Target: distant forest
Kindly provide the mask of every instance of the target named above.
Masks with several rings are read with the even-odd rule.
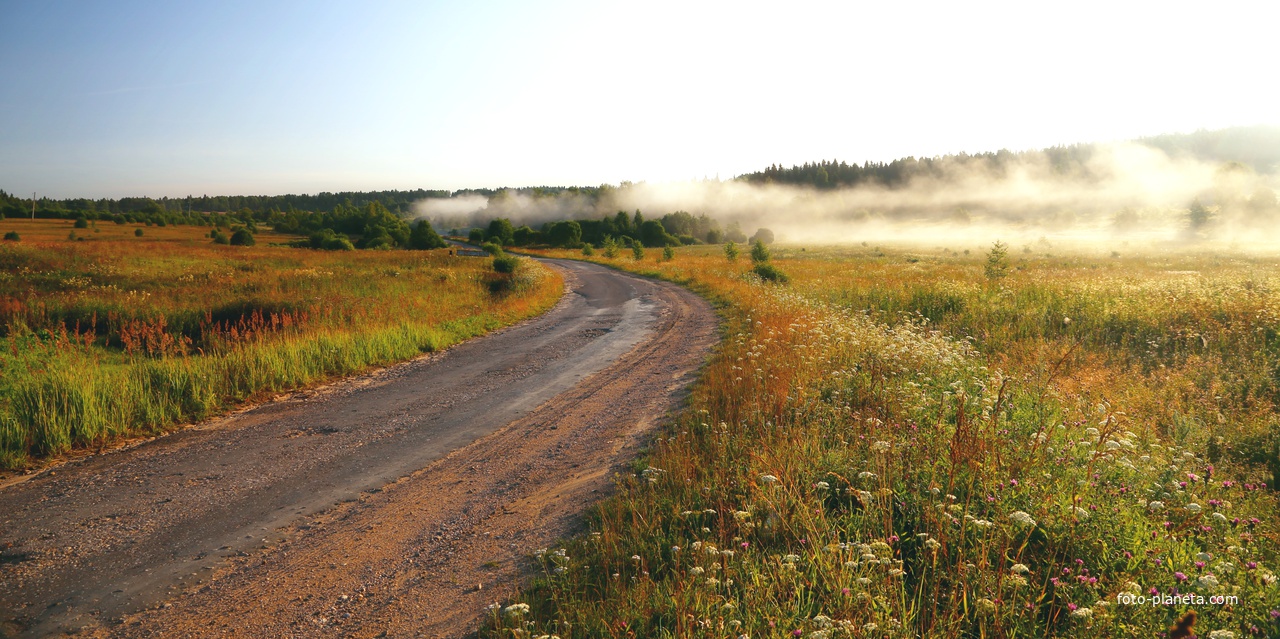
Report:
[[[833,160],[812,162],[787,168],[777,165],[736,178],[754,184],[781,184],[810,186],[821,189],[876,185],[895,188],[907,185],[911,180],[922,177],[942,178],[957,168],[984,168],[994,175],[1001,175],[1006,167],[1042,158],[1053,171],[1064,176],[1089,178],[1087,163],[1098,148],[1093,144],[1076,144],[1033,151],[1013,152],[1006,150],[975,154],[956,154],[930,158],[907,157],[887,162],[869,162],[859,165]],[[1280,165],[1280,127],[1259,126],[1195,132],[1190,134],[1173,134],[1139,139],[1134,142],[1160,149],[1172,157],[1186,157],[1215,162],[1237,162],[1249,166],[1259,173],[1274,173]]]
[[[426,248],[442,245],[429,224],[410,225],[414,204],[431,198],[487,197],[492,218],[502,219],[502,204],[514,193],[535,198],[570,198],[584,203],[583,210],[596,210],[610,201],[609,195],[630,185],[592,187],[535,187],[518,189],[402,190],[263,196],[235,196],[139,197],[84,199],[23,198],[0,190],[0,217],[34,217],[113,221],[117,223],[186,224],[255,231],[262,223],[283,232],[308,236],[297,244],[319,248]],[[1007,168],[1033,159],[1065,177],[1089,179],[1089,160],[1097,151],[1098,145],[1081,144],[1024,152],[1003,151],[853,164],[830,159],[787,168],[776,165],[734,178],[750,184],[783,184],[828,189],[873,185],[901,189],[920,176],[942,178],[955,169],[980,168],[997,177]],[[748,239],[735,222],[723,229],[716,220],[679,211],[646,220],[641,212],[620,212],[595,219],[553,220],[537,228],[504,226],[484,228],[477,236],[506,243],[601,244],[610,241],[658,246]],[[1134,141],[1159,149],[1172,156],[1251,166],[1257,173],[1274,173],[1280,165],[1280,127],[1246,127],[1144,138]],[[224,235],[210,231],[215,241]],[[488,218],[470,224],[486,224]]]

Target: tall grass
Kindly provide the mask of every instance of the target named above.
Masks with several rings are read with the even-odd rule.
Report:
[[[532,263],[495,294],[488,260],[451,257],[447,251],[334,253],[282,248],[219,247],[194,238],[187,241],[26,243],[0,246],[0,330],[0,467],[19,468],[31,459],[101,445],[121,437],[160,433],[182,423],[202,419],[243,402],[434,351],[543,311],[557,300],[562,286],[557,275]]]
[[[914,637],[1148,637],[1166,629],[1189,609],[1199,612],[1198,636],[1280,636],[1274,479],[1257,442],[1273,437],[1275,348],[1275,266],[1268,261],[1171,254],[1130,261],[1106,257],[1014,258],[1005,278],[986,278],[981,254],[869,250],[775,251],[774,261],[793,278],[789,286],[769,284],[709,249],[681,249],[673,261],[602,260],[695,286],[723,304],[728,324],[721,348],[694,391],[689,409],[663,432],[612,496],[589,515],[590,533],[539,554],[544,575],[513,604],[494,608],[484,632],[491,636],[630,637]],[[1207,598],[1152,605],[1151,598],[1175,595]],[[1210,596],[1235,597],[1231,605],[1209,604]]]

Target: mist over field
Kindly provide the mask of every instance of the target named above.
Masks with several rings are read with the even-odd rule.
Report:
[[[767,178],[631,184],[595,189],[505,189],[488,197],[474,194],[418,201],[413,210],[443,228],[479,227],[500,216],[530,227],[561,219],[595,219],[621,211],[641,210],[650,220],[675,211],[708,216],[725,225],[736,221],[748,235],[761,226],[773,230],[781,242],[842,243],[875,240],[937,243],[988,242],[997,237],[1015,241],[1047,238],[1085,243],[1121,237],[1171,243],[1210,239],[1244,243],[1270,242],[1277,236],[1276,175],[1273,165],[1260,167],[1168,152],[1145,143],[1094,144],[1083,157],[1066,165],[1045,151],[985,157],[955,156],[929,160],[929,171],[894,185],[875,183],[829,187],[774,183]],[[1192,223],[1190,210],[1198,201],[1203,207],[1204,218]]]

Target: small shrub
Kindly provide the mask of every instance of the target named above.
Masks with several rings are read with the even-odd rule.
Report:
[[[1005,277],[1008,273],[1009,268],[1008,257],[1008,245],[1000,241],[996,241],[988,253],[987,260],[983,270],[988,279],[996,279]]]
[[[355,246],[348,238],[341,236],[336,236],[331,238],[327,238],[322,245],[323,250],[346,251],[355,251]]]
[[[606,236],[603,243],[604,257],[612,259],[618,256],[618,246],[616,241],[611,237]]]
[[[501,246],[493,242],[486,242],[481,245],[481,249],[493,256],[498,257],[503,256],[503,251]]]
[[[757,264],[762,264],[768,262],[770,258],[770,252],[763,240],[757,239],[752,246],[751,255],[752,261]]]
[[[253,246],[255,243],[255,239],[252,233],[248,229],[242,228],[235,231],[231,236],[229,241],[231,245],[242,246]]]
[[[142,228],[137,228],[134,233],[135,237],[140,237],[144,236],[144,232]]]
[[[592,256],[596,253],[591,245],[586,245],[582,250],[582,254],[585,256]]]
[[[736,243],[731,240],[724,245],[724,253],[727,259],[731,262],[736,261],[740,253]]]
[[[80,217],[75,220],[73,227],[77,229],[85,229],[89,227],[89,223],[86,217]]]
[[[15,231],[6,232],[3,239],[6,241],[13,241],[15,242],[20,241],[20,235]]]
[[[644,259],[645,251],[643,245],[639,243],[635,243],[632,247],[633,256],[636,261],[640,261]]]
[[[230,243],[230,238],[225,234],[220,231],[215,231],[213,235],[213,243],[218,244],[226,245]]]
[[[494,257],[492,266],[495,271],[499,273],[511,274],[515,272],[519,265],[519,259],[513,256],[505,255],[498,255]]]
[[[669,246],[664,247],[662,256],[664,261],[669,261],[673,260],[675,256],[675,252],[673,247]]]
[[[760,262],[755,265],[753,272],[766,281],[778,283],[786,283],[791,280],[785,273],[772,264],[767,262]]]

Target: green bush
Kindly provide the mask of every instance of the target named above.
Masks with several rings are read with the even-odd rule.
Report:
[[[6,241],[20,241],[20,235],[15,231],[10,231],[5,234],[3,239]]]
[[[779,283],[788,283],[790,278],[782,271],[772,264],[767,262],[760,262],[753,268],[753,272],[764,280]]]
[[[80,217],[75,220],[73,227],[77,229],[83,229],[89,227],[89,223],[86,217]]]
[[[486,242],[481,245],[481,249],[491,255],[497,257],[503,255],[503,251],[500,245],[492,242]]]
[[[752,246],[751,253],[751,257],[753,262],[760,264],[768,262],[770,258],[770,254],[769,250],[763,241],[759,239],[757,239]]]
[[[496,272],[510,274],[515,272],[519,265],[519,259],[513,256],[503,255],[494,256],[493,263],[493,268]]]
[[[134,235],[137,237],[141,237],[145,234],[142,228],[139,228],[135,230]]]
[[[325,240],[322,247],[325,250],[355,251],[355,246],[348,238],[341,236],[335,236]]]
[[[229,241],[231,245],[242,246],[253,246],[255,243],[255,239],[252,233],[248,229],[242,228],[235,231],[231,236]]]
[[[225,245],[230,243],[230,240],[228,236],[220,231],[215,231],[213,235],[213,243]]]
[[[727,259],[732,262],[736,260],[740,253],[736,243],[731,240],[724,245],[724,253]]]
[[[409,247],[418,250],[427,250],[432,249],[445,248],[447,244],[434,229],[428,220],[424,218],[418,221],[414,226],[409,239]]]
[[[987,278],[992,279],[998,279],[1006,276],[1009,270],[1008,253],[1008,245],[1000,241],[996,241],[993,245],[988,254],[986,263],[984,266],[984,272]]]
[[[595,253],[594,248],[588,244],[582,250],[582,254],[585,256],[593,256]]]

